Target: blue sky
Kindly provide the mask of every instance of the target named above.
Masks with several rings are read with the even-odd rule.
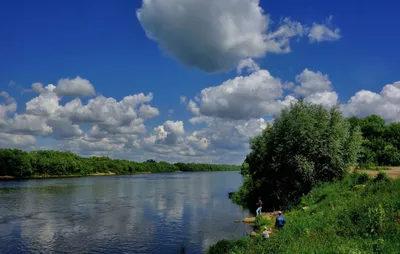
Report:
[[[17,109],[0,115],[5,123],[0,122],[1,146],[28,149],[50,148],[71,150],[84,155],[103,155],[140,160],[150,158],[174,160],[229,162],[238,157],[234,163],[240,163],[246,153],[248,136],[259,133],[260,126],[254,128],[254,121],[261,118],[267,120],[272,119],[271,102],[258,101],[257,110],[251,107],[254,100],[243,92],[251,83],[239,84],[242,88],[234,98],[228,93],[219,94],[218,86],[241,75],[245,78],[259,72],[253,69],[253,74],[244,71],[239,75],[236,69],[239,59],[252,58],[261,70],[267,70],[271,76],[284,82],[293,82],[294,88],[284,90],[280,100],[291,94],[296,98],[296,86],[306,86],[301,95],[322,98],[321,92],[336,92],[345,114],[362,116],[374,113],[380,114],[388,121],[400,121],[400,113],[396,110],[397,102],[394,93],[399,89],[400,49],[398,12],[399,4],[394,1],[289,1],[281,0],[261,1],[259,5],[263,11],[253,15],[246,9],[258,5],[256,0],[243,1],[240,8],[237,0],[202,1],[213,9],[201,4],[191,9],[200,1],[147,1],[147,6],[141,1],[28,1],[2,1],[0,11],[0,56],[0,88],[16,101]],[[93,122],[75,121],[73,117],[61,119],[79,127],[82,132],[55,139],[56,125],[49,124],[50,112],[45,115],[26,110],[25,103],[43,94],[36,92],[20,92],[24,89],[31,89],[32,83],[55,84],[62,78],[74,79],[78,76],[90,82],[97,94],[120,101],[128,95],[153,93],[152,101],[147,103],[160,111],[157,116],[146,118],[144,125],[147,133],[133,134],[115,133]],[[261,34],[268,35],[285,25],[293,28],[296,21],[302,28],[270,40],[282,44],[281,38],[289,41],[290,52],[282,52],[248,38]],[[26,127],[14,127],[19,123],[14,114],[33,115],[28,121],[40,121],[40,126],[49,125],[53,131],[34,131]],[[225,47],[241,34],[248,33],[245,46],[240,45],[226,53]],[[233,38],[226,35],[229,23],[218,23],[222,14],[230,16],[236,29]],[[90,140],[85,136],[96,124],[106,133],[98,140]],[[59,106],[79,97],[84,106],[93,96],[59,96]],[[267,31],[262,32],[255,26],[264,24],[259,18],[267,14],[270,20]],[[211,87],[216,88],[198,101],[193,98],[204,89]],[[233,101],[249,106],[249,111],[236,114],[238,106],[232,105]],[[136,150],[130,146],[114,141],[125,138],[136,144]],[[207,148],[187,145],[198,140],[207,141]],[[209,100],[219,101],[221,98],[229,103],[222,108]],[[101,147],[101,142],[107,142],[111,149],[97,149],[94,143]],[[197,112],[187,106],[191,98],[196,104]],[[318,34],[310,34],[315,24],[321,26]],[[328,86],[327,79],[333,88],[324,91],[317,87]],[[242,26],[248,17],[252,21],[245,30]],[[349,100],[363,89],[370,93],[360,93],[350,104]],[[295,80],[307,68],[303,81]],[[389,84],[389,93],[380,93],[384,86]],[[291,23],[279,22],[283,17],[290,17]],[[200,126],[188,121],[197,116]],[[146,36],[146,30],[155,34],[156,39]],[[142,7],[143,19],[139,20],[137,12]],[[263,83],[254,86],[270,91]],[[388,107],[379,106],[383,101],[392,103]],[[11,100],[3,99],[2,106],[9,105]],[[186,103],[181,103],[180,96],[186,96]],[[210,66],[225,61],[224,66]],[[220,6],[224,11],[211,11]],[[161,132],[153,130],[162,125]],[[187,13],[179,12],[179,5]],[[210,29],[220,24],[221,29]],[[251,111],[251,118],[244,114]],[[251,125],[252,130],[244,129]],[[62,121],[58,114],[57,121]]]

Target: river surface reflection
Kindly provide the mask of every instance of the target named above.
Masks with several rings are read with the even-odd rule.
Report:
[[[245,224],[235,224],[233,220],[240,220],[244,217],[249,216],[247,212],[236,206],[228,199],[228,192],[238,188],[242,180],[239,172],[206,172],[202,173],[179,173],[124,176],[96,177],[0,182],[0,253],[175,253],[182,242],[186,245],[187,253],[204,253],[210,245],[221,239],[241,237],[250,230]]]

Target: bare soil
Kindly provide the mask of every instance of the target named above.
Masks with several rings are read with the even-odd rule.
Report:
[[[391,169],[389,170],[382,170],[382,172],[384,172],[390,177],[394,179],[399,178],[400,178],[400,167],[391,167]],[[371,170],[360,170],[360,172],[365,172],[369,175],[371,176],[375,176],[381,171]]]

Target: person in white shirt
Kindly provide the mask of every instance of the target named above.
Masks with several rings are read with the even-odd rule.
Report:
[[[265,239],[269,239],[269,234],[271,233],[266,226],[265,228],[264,226],[264,232],[263,230],[262,237]]]

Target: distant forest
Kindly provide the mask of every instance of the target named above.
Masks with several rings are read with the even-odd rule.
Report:
[[[70,175],[83,176],[99,173],[130,174],[145,172],[157,173],[182,171],[186,172],[205,171],[229,171],[240,170],[240,166],[230,165],[205,164],[189,163],[177,163],[173,164],[163,161],[157,162],[153,160],[149,160],[145,162],[137,162],[125,160],[111,159],[107,157],[97,157],[85,158],[69,152],[64,152],[48,150],[42,150],[27,152],[16,149],[0,149],[0,176],[28,177],[41,176],[66,176]]]

